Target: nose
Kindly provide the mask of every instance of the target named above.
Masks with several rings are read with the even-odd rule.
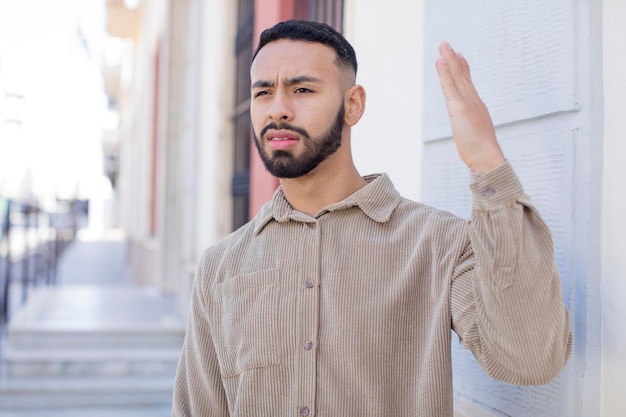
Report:
[[[274,94],[272,102],[268,110],[268,117],[273,121],[280,121],[291,120],[293,117],[293,111],[291,105],[287,96],[282,92],[278,91]]]

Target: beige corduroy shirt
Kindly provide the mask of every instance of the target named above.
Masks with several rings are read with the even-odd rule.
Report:
[[[543,384],[557,375],[565,364],[571,348],[568,314],[563,304],[559,274],[554,263],[551,234],[525,194],[510,165],[506,163],[488,174],[472,174],[473,210],[470,222],[453,215],[401,197],[385,174],[366,177],[368,184],[345,200],[325,208],[313,218],[293,210],[279,189],[253,220],[204,253],[193,285],[186,337],[175,382],[172,415],[200,417],[234,416],[283,417],[452,416],[451,328],[491,376],[515,384]]]

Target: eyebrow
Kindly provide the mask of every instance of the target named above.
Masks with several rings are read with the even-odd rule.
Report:
[[[287,79],[285,82],[285,86],[290,86],[308,82],[319,83],[324,83],[324,80],[320,78],[304,75]],[[272,81],[268,81],[260,80],[255,82],[252,86],[252,88],[259,88],[274,87],[276,82]]]

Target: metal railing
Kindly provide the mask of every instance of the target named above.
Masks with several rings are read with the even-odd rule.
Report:
[[[0,273],[0,294],[1,298],[0,313],[0,326],[6,322],[8,315],[8,295],[10,287],[11,264],[10,260],[11,256],[10,245],[10,223],[11,201],[6,199],[0,199]]]
[[[35,204],[19,202],[0,198],[0,326],[4,325],[9,319],[12,303],[25,303],[32,289],[40,285],[55,285],[58,260],[65,249],[74,239],[77,228],[74,204],[70,202],[60,202],[54,211],[43,209]]]

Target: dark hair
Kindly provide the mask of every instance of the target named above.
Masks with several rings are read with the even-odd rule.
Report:
[[[336,52],[337,58],[337,64],[341,67],[345,67],[349,66],[353,68],[355,75],[357,70],[357,63],[355,51],[348,41],[337,31],[327,24],[312,21],[294,20],[290,20],[281,22],[272,27],[265,30],[261,33],[258,45],[252,59],[253,60],[262,48],[268,43],[282,39],[296,40],[320,43],[330,47]]]

